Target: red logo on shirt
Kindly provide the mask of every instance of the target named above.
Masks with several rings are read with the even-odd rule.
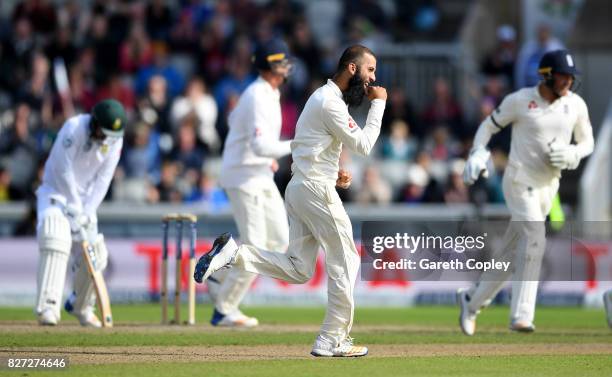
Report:
[[[348,120],[350,122],[348,123],[349,129],[353,129],[357,127],[356,123],[354,121],[350,116]]]
[[[255,137],[257,137],[261,136],[262,133],[260,129],[258,128],[256,128],[254,133],[255,135]]]
[[[530,109],[534,109],[538,107],[537,103],[533,100],[529,102],[528,107]]]

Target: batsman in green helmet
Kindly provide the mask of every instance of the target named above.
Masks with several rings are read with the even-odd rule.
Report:
[[[77,256],[73,270],[75,271],[71,294],[64,303],[64,310],[77,318],[82,326],[101,327],[101,323],[94,311],[95,296],[93,284],[80,251],[80,244],[83,236],[95,249],[95,268],[102,272],[106,266],[108,255],[103,235],[98,232],[96,212],[108,190],[120,157],[127,120],[123,106],[114,99],[106,99],[96,104],[90,114],[77,115],[66,120],[55,141],[45,165],[42,183],[37,192],[37,233],[40,249],[37,297],[35,311],[40,325],[55,326],[61,318],[65,276],[72,247]]]

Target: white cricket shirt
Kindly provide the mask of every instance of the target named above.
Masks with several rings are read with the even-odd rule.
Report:
[[[219,182],[222,188],[249,188],[263,181],[268,182],[272,179],[274,174],[271,168],[272,160],[279,158],[290,153],[290,141],[279,141],[282,122],[280,99],[280,91],[273,88],[263,77],[258,77],[241,95],[235,108],[230,114],[228,119],[229,131],[224,147],[222,161],[222,168]]]
[[[106,195],[120,157],[123,142],[123,138],[107,138],[103,143],[94,141],[90,137],[90,115],[77,115],[67,120],[62,127],[53,145],[49,156],[45,164],[42,184],[37,191],[37,196],[61,195],[66,199],[66,203],[88,215],[95,215],[98,207]]]
[[[295,139],[291,142],[293,161],[292,170],[294,174],[299,173],[306,179],[331,183],[336,183],[339,166],[339,159],[343,144],[347,146],[351,151],[365,156],[369,154],[380,133],[381,123],[385,107],[385,101],[381,99],[376,99],[371,102],[365,126],[362,130],[349,114],[348,107],[344,101],[341,90],[332,80],[328,80],[326,85],[319,88],[310,96],[297,122]]]
[[[551,103],[542,98],[537,86],[522,89],[506,96],[500,105],[483,123],[480,127],[487,127],[494,133],[512,124],[511,146],[509,160],[509,165],[515,167],[517,171],[516,179],[524,183],[539,186],[549,184],[552,180],[560,177],[560,170],[552,166],[549,161],[550,145],[554,143],[570,144],[573,134],[581,158],[591,153],[593,149],[593,138],[591,125],[586,104],[580,96],[570,91],[567,95],[561,97]],[[475,145],[488,143],[488,138],[484,140],[479,140],[480,129],[475,139]]]

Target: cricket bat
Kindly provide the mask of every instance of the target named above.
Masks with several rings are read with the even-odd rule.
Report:
[[[101,315],[102,327],[113,327],[113,322],[111,308],[110,299],[105,281],[102,272],[97,269],[97,259],[94,247],[91,243],[87,241],[85,230],[81,227],[83,258],[87,265],[88,271],[93,282],[96,295],[96,299],[99,312]]]

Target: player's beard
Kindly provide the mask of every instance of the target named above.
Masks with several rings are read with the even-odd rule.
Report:
[[[350,79],[348,83],[348,87],[343,93],[343,100],[347,103],[349,107],[358,107],[362,102],[365,95],[364,82],[360,75],[356,72]]]

